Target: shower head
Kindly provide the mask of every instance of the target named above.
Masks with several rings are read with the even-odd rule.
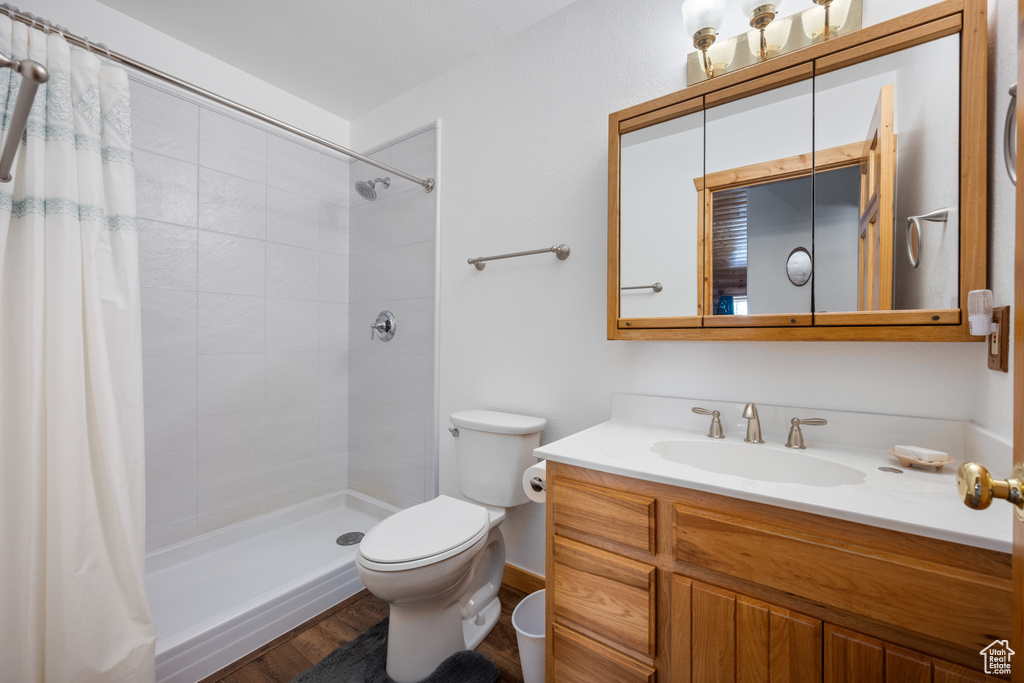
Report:
[[[390,188],[390,176],[383,178],[379,178],[369,181],[359,181],[355,183],[355,189],[360,196],[368,201],[374,201],[377,197],[377,193],[374,187],[376,183],[382,183],[385,189]]]

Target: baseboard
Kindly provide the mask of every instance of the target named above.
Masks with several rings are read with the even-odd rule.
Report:
[[[528,594],[532,593],[545,588],[545,578],[509,564],[506,564],[503,579],[503,584]]]

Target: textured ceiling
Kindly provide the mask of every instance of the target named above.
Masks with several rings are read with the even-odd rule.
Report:
[[[100,0],[102,3],[217,58],[346,119],[351,120],[568,5],[575,0],[173,0]]]

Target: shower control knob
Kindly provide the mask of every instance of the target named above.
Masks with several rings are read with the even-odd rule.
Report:
[[[386,342],[394,337],[396,330],[396,324],[394,315],[389,311],[385,310],[380,313],[375,322],[371,324],[371,342],[376,334],[382,341]]]

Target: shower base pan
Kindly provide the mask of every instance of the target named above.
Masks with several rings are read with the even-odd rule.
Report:
[[[335,542],[340,535],[352,531],[364,532],[398,509],[349,490],[301,503],[152,552],[146,556],[146,587],[156,631],[156,678],[159,683],[194,683],[234,662],[364,588],[354,564],[358,545],[342,546]]]

